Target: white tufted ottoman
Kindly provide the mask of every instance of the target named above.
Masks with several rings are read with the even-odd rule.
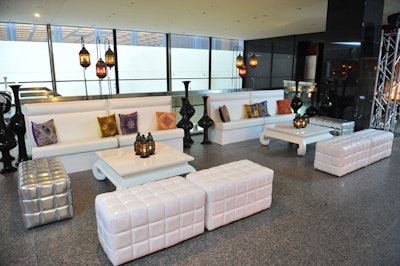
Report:
[[[45,158],[23,161],[19,164],[18,169],[19,176],[18,181],[18,190],[20,205],[22,213],[23,222],[26,228],[30,228],[48,223],[74,217],[73,216],[72,196],[71,189],[71,183],[69,178],[60,159],[56,157]]]
[[[272,200],[272,184],[274,172],[268,168],[247,160],[241,160],[198,171],[187,175],[186,179],[203,189],[206,193],[206,211],[205,222],[207,230],[212,230],[219,227],[240,219],[270,207]]]
[[[317,142],[314,163],[314,168],[331,174],[339,177],[391,155],[394,134],[391,132],[373,129],[366,129],[347,135],[343,135],[330,139]]]
[[[97,227],[99,240],[107,256],[114,265],[118,265],[171,246],[204,232],[205,192],[181,177],[177,176],[143,184],[98,195],[95,200]]]

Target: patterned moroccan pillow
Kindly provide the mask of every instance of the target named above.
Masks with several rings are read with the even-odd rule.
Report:
[[[291,104],[291,98],[287,98],[289,99],[278,100],[276,101],[277,105],[277,114],[290,114],[292,113]]]
[[[251,104],[253,105],[244,104],[244,107],[246,111],[247,117],[248,118],[258,118],[259,116],[258,104]]]
[[[40,147],[43,146],[57,143],[58,142],[56,130],[54,122],[54,118],[44,123],[39,123],[31,122],[32,124],[32,130],[36,144]]]
[[[163,130],[168,129],[172,129],[176,128],[176,112],[156,112],[156,116],[158,125],[158,129]]]
[[[120,122],[120,126],[121,132],[124,136],[125,135],[136,133],[138,132],[138,123],[137,125],[138,116],[137,112],[134,112],[130,114],[119,114]]]
[[[270,116],[269,111],[268,113],[267,100],[259,103],[258,104],[258,109],[259,117],[265,117]]]
[[[102,138],[107,137],[118,135],[119,135],[118,129],[115,117],[115,114],[113,114],[108,116],[102,117],[97,117],[98,122],[99,124],[101,135]]]
[[[230,117],[229,112],[226,106],[224,105],[220,107],[219,106],[219,111],[220,117],[223,122],[228,122],[230,121]]]

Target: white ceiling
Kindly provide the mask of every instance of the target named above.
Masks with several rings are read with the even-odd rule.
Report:
[[[44,24],[101,28],[169,33],[248,40],[309,33],[321,32],[325,31],[327,7],[327,0],[250,0],[246,1],[228,0],[112,0],[106,1],[82,0],[0,0],[0,21],[5,22],[39,23]],[[385,5],[383,17],[383,24],[387,24],[386,16],[400,12],[400,0],[385,0]],[[35,17],[35,13],[41,14],[39,18]]]

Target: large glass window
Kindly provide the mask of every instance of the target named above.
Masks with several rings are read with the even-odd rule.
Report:
[[[126,93],[161,92],[167,91],[167,79],[166,56],[166,35],[159,33],[140,32],[130,31],[117,31],[117,43],[118,59],[119,79],[120,93],[122,94]]]
[[[15,83],[19,83],[24,87],[46,87],[50,90],[52,90],[51,76],[47,38],[47,30],[45,25],[20,24],[16,23],[0,23],[0,57],[2,62],[0,65],[0,72],[1,78],[10,84]]]
[[[243,57],[243,41],[235,40],[212,38],[212,51],[211,60],[212,64],[211,83],[211,89],[224,89],[231,88],[235,89],[242,88],[242,79],[239,75],[235,64],[236,62],[236,58],[240,52]]]
[[[185,89],[182,81],[187,80],[191,81],[189,88],[192,90],[208,90],[209,68],[209,38],[204,37],[181,35],[171,35],[171,69],[172,91],[181,91]]]
[[[57,83],[57,93],[63,96],[81,96],[86,94],[86,87],[88,95],[97,95],[116,94],[115,75],[114,68],[108,70],[107,76],[103,79],[99,79],[96,75],[96,64],[99,58],[105,59],[105,52],[108,47],[108,42],[113,50],[113,35],[112,30],[97,29],[91,28],[83,28],[63,26],[52,26],[53,53],[54,57],[55,72],[55,76]],[[91,62],[90,66],[85,69],[80,65],[79,58],[79,54],[82,45],[81,42],[83,36],[85,47],[90,54]],[[86,85],[85,83],[86,76]]]

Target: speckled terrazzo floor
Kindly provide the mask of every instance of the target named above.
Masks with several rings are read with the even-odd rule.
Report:
[[[269,146],[261,146],[257,139],[223,146],[215,144],[209,145],[201,145],[202,136],[194,136],[194,145],[185,151],[196,158],[191,164],[198,170],[233,161],[246,158],[275,170],[273,185],[273,198],[271,208],[236,222],[205,233],[169,248],[146,256],[125,265],[400,265],[400,137],[395,137],[392,156],[340,178],[313,169],[315,144],[307,145],[307,154],[303,157],[296,156],[296,146],[279,140],[272,140]],[[111,265],[100,245],[97,238],[94,202],[96,195],[116,189],[109,181],[96,181],[90,171],[71,174],[73,194],[74,218],[26,230],[22,222],[17,193],[16,173],[0,175],[0,265]]]

